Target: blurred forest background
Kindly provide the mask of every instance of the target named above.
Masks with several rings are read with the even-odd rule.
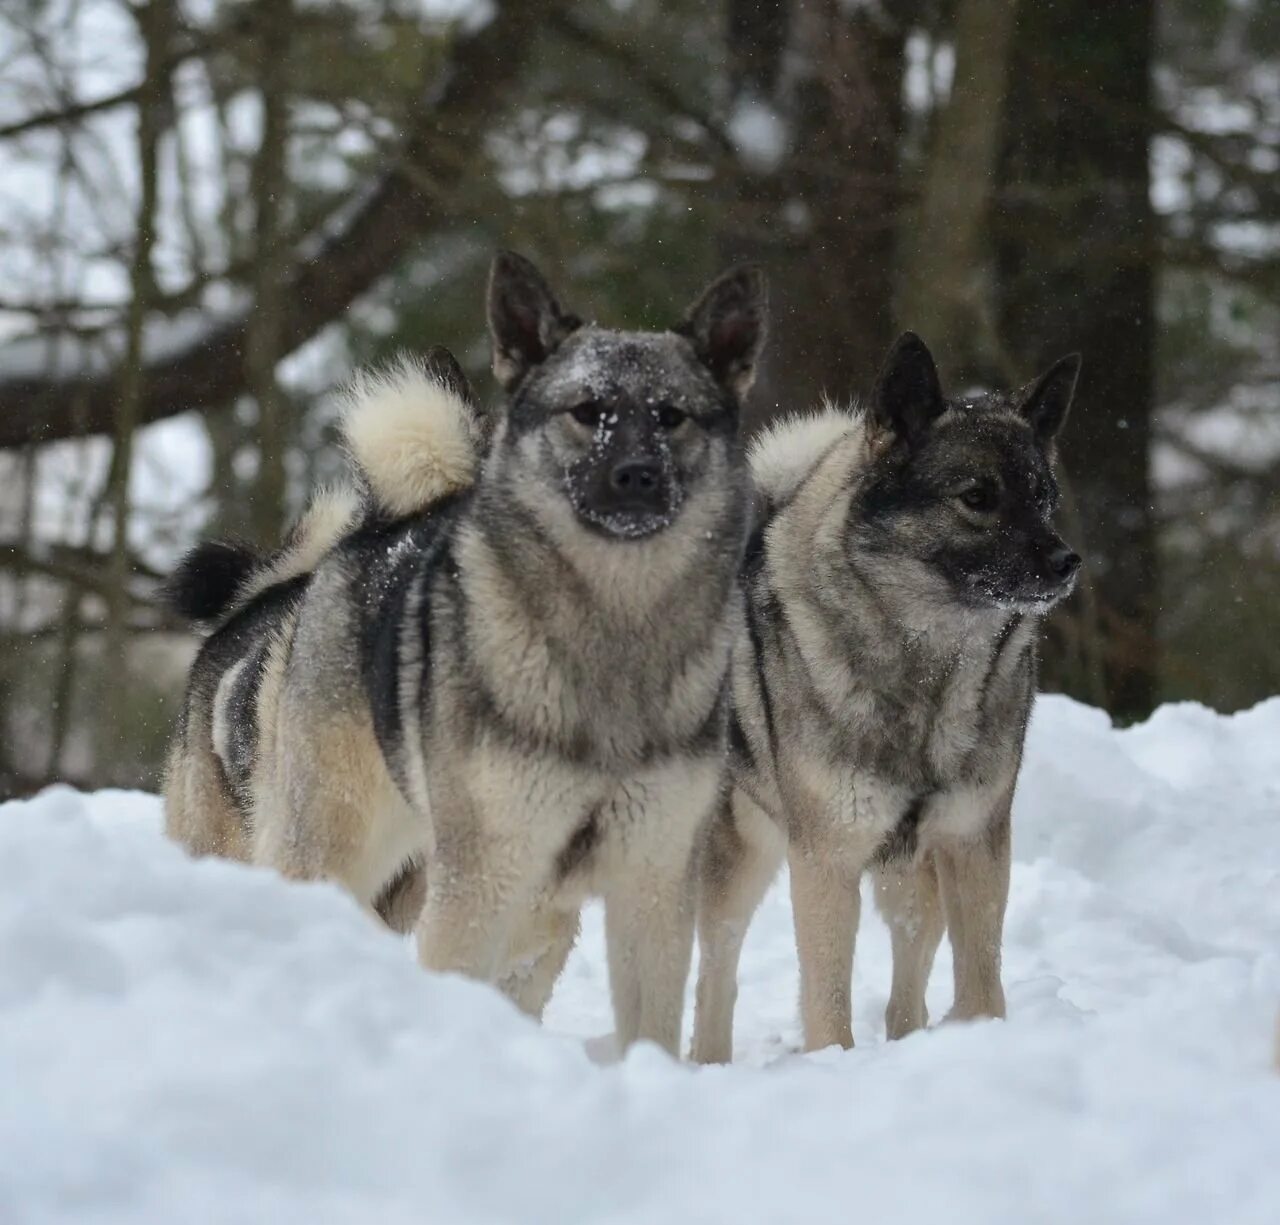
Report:
[[[489,395],[482,289],[492,249],[510,245],[542,264],[574,310],[610,323],[661,327],[726,260],[758,258],[771,275],[776,323],[753,418],[865,391],[895,331],[911,326],[931,343],[951,389],[1017,385],[1071,349],[1085,354],[1084,372],[1063,448],[1070,495],[1063,526],[1089,563],[1083,591],[1050,628],[1043,681],[1132,720],[1163,700],[1192,698],[1232,710],[1280,689],[1280,5],[1273,0],[179,0],[0,0],[0,796],[63,777],[84,785],[154,784],[194,638],[156,603],[158,579],[200,534],[233,533],[271,544],[338,457],[331,437],[337,390],[356,365],[436,342],[451,345]]]

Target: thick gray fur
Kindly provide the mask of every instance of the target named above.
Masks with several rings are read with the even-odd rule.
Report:
[[[806,1049],[852,1044],[850,985],[861,876],[870,869],[893,937],[894,982],[886,1020],[892,1038],[925,1024],[924,987],[945,923],[956,955],[955,1017],[1003,1016],[999,948],[1009,873],[1009,811],[1036,679],[1036,643],[1040,619],[1073,585],[1079,559],[1064,546],[1050,522],[1058,498],[1051,445],[1071,399],[1079,361],[1067,358],[1019,394],[944,400],[931,356],[920,340],[908,333],[894,346],[866,409],[830,409],[778,425],[754,447],[750,462],[764,509],[746,564],[747,628],[734,653],[731,770],[734,787],[711,831],[702,867],[699,920],[700,967],[694,1058],[711,1063],[730,1059],[737,961],[750,916],[784,856],[788,858],[801,974],[801,1009]]]
[[[473,486],[422,505],[394,463],[378,464],[384,431],[370,427],[364,437],[389,505],[420,504],[412,514],[383,514],[375,502],[291,591],[267,620],[271,627],[196,663],[184,733],[174,750],[167,793],[170,830],[189,846],[271,865],[290,877],[333,879],[397,927],[414,926],[422,964],[498,983],[528,1012],[539,1015],[576,936],[580,905],[589,894],[604,897],[611,984],[620,1046],[644,1037],[677,1052],[693,928],[693,853],[723,787],[730,653],[743,625],[738,584],[749,484],[738,435],[739,410],[764,336],[764,284],[758,271],[738,268],[716,281],[672,332],[621,332],[585,325],[562,309],[538,272],[518,255],[496,258],[488,296],[495,372],[508,397],[487,423],[482,464]],[[238,757],[222,727],[237,720],[254,729]]]

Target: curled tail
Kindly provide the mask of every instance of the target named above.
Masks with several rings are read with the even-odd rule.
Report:
[[[184,556],[161,591],[167,604],[188,620],[199,623],[220,621],[229,612],[252,574],[265,564],[266,559],[254,547],[238,542],[209,541],[196,546]]]
[[[423,358],[404,357],[387,369],[359,374],[348,391],[341,428],[349,453],[367,483],[373,503],[382,514],[396,518],[419,512],[474,483],[478,461],[486,442],[486,421],[463,371],[447,348],[435,347]]]
[[[340,485],[319,490],[278,551],[267,554],[241,542],[212,541],[201,543],[186,554],[163,589],[168,604],[189,621],[217,627],[270,588],[313,571],[328,550],[360,522],[365,506],[361,493],[353,485]]]
[[[326,553],[368,514],[397,518],[427,510],[435,503],[472,485],[487,438],[487,423],[463,371],[447,348],[435,347],[422,358],[404,357],[385,370],[358,374],[346,396],[340,429],[355,470],[352,481],[319,491],[277,552],[268,555],[240,542],[204,542],[187,553],[164,588],[169,605],[192,622],[217,626],[273,586],[312,572]]]

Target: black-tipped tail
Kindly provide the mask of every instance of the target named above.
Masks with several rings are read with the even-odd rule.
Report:
[[[164,597],[171,607],[184,617],[195,622],[216,622],[226,614],[248,578],[263,562],[263,558],[251,547],[241,543],[211,541],[200,544],[185,555],[164,587]]]

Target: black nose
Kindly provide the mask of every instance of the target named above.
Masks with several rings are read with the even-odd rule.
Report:
[[[610,487],[616,493],[627,498],[634,498],[639,501],[645,501],[657,491],[660,480],[661,470],[657,463],[643,459],[627,459],[615,465],[610,474]]]
[[[1064,580],[1072,576],[1078,569],[1082,560],[1079,555],[1065,546],[1059,546],[1050,552],[1048,559],[1048,564],[1055,576]]]

